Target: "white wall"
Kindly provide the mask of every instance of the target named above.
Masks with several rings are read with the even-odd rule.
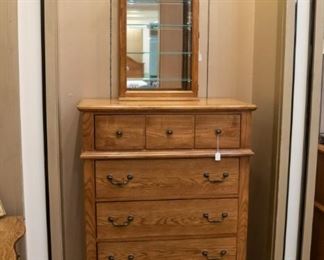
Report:
[[[42,92],[42,72],[41,49],[41,30],[40,7],[40,0],[20,0],[18,3],[18,41],[19,63],[20,104],[21,124],[22,154],[23,182],[24,206],[26,226],[26,254],[28,260],[44,260],[48,259],[47,227],[46,220],[45,174],[44,169],[44,150]]]

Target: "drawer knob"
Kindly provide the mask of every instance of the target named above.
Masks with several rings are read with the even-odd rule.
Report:
[[[123,135],[123,131],[120,129],[119,128],[116,132],[116,134],[117,138],[121,138]]]
[[[129,226],[134,219],[135,218],[131,215],[129,215],[125,221],[121,223],[118,223],[116,218],[114,217],[108,217],[108,221],[115,227],[125,227]]]
[[[222,130],[218,128],[218,129],[215,130],[215,134],[217,135],[221,135],[222,134]]]
[[[133,176],[130,174],[129,174],[126,179],[119,180],[115,179],[114,178],[112,175],[108,175],[107,178],[107,180],[113,185],[118,186],[122,187],[120,186],[126,186],[132,179],[133,181]]]
[[[167,129],[166,132],[167,135],[170,136],[173,134],[173,130],[171,129]]]
[[[134,255],[130,255],[126,258],[129,260],[134,260],[135,258],[135,256]],[[116,260],[114,256],[108,256],[108,260]]]
[[[205,251],[202,251],[202,254],[206,259],[211,260],[219,260],[223,259],[224,256],[227,255],[227,251],[226,250],[222,250],[219,254],[219,256],[209,256],[209,252],[207,250],[203,250]]]
[[[223,212],[220,217],[221,218],[216,219],[212,219],[209,215],[208,213],[204,213],[203,216],[209,223],[216,224],[222,223],[228,216],[228,213],[224,212]]]
[[[222,177],[215,179],[211,179],[210,174],[207,172],[206,171],[203,175],[208,181],[209,182],[213,184],[222,183],[228,178],[230,174],[228,172],[224,172],[222,175]]]

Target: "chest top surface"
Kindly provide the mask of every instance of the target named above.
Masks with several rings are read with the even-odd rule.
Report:
[[[172,111],[176,112],[189,111],[203,111],[207,112],[228,111],[252,111],[256,109],[255,105],[232,99],[223,98],[219,98],[205,99],[201,98],[196,100],[186,101],[162,101],[157,100],[153,101],[123,101],[116,99],[85,99],[80,102],[77,107],[80,111],[87,112],[115,112],[132,111],[136,112],[165,111]]]

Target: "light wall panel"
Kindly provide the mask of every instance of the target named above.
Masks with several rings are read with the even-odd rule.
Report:
[[[79,113],[76,106],[80,99],[84,98],[97,97],[106,98],[110,96],[109,82],[110,62],[110,54],[109,50],[110,34],[108,29],[110,21],[110,2],[98,0],[86,1],[65,0],[58,2],[58,69],[59,109],[61,177],[63,204],[62,202],[65,259],[83,259],[84,255],[84,247],[83,214],[83,203],[82,184],[83,182],[81,162],[79,158],[80,154],[81,139],[80,134],[80,120]]]
[[[240,1],[228,1],[224,0],[216,1],[210,0],[210,7],[209,34],[209,47],[208,51],[209,55],[208,71],[207,75],[208,79],[208,84],[207,88],[208,97],[228,97],[237,98],[246,101],[251,101],[252,97],[253,52],[254,40],[254,14],[255,2],[246,0]]]

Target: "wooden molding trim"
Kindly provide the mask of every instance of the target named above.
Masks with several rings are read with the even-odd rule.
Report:
[[[85,112],[112,112],[116,114],[124,112],[142,112],[140,111],[148,112],[146,111],[153,112],[157,111],[159,112],[168,111],[172,112],[181,111],[211,112],[230,111],[242,112],[243,111],[251,111],[256,110],[257,107],[255,105],[231,99],[223,98],[211,98],[209,99],[201,98],[196,100],[186,101],[150,101],[122,101],[115,99],[87,99],[83,100],[79,103],[77,107],[80,111]]]
[[[86,151],[81,154],[81,159],[119,159],[132,158],[136,159],[147,158],[190,158],[211,157],[215,157],[215,151],[216,150],[212,149],[204,150],[177,150],[179,151],[174,150],[156,151],[136,151],[124,152],[126,151],[120,152],[108,152]],[[221,151],[222,156],[227,158],[230,157],[249,157],[255,155],[251,149],[226,149]]]

